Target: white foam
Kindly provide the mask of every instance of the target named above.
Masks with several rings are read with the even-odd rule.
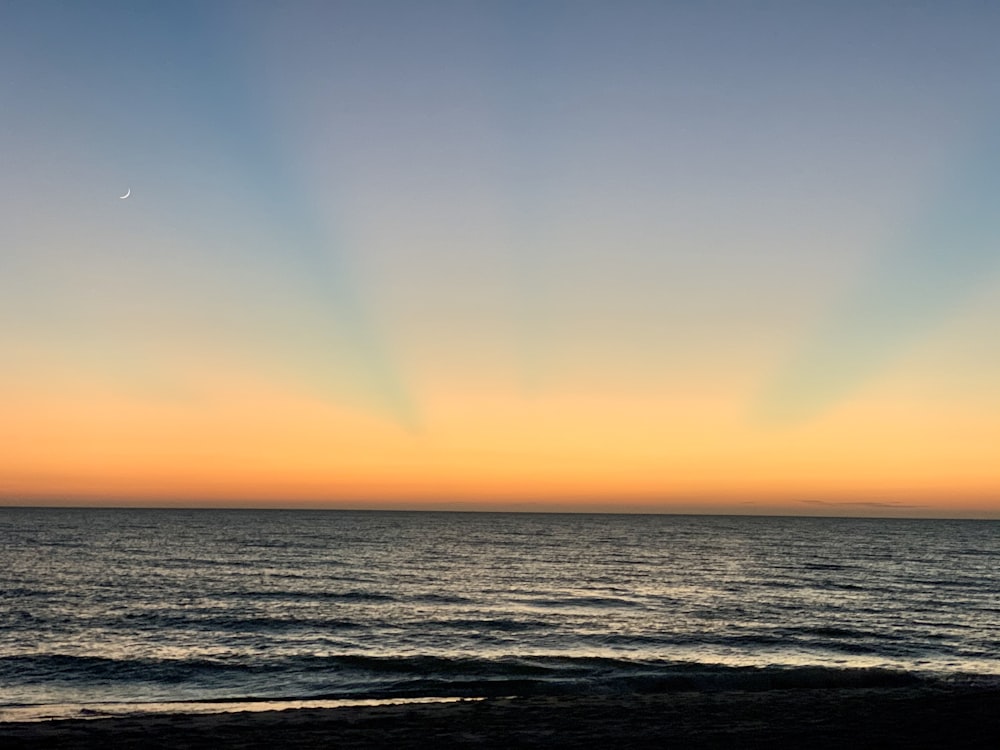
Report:
[[[412,698],[287,700],[261,700],[210,702],[91,703],[85,704],[59,704],[0,707],[0,722],[32,722],[73,719],[97,719],[117,717],[171,714],[204,714],[273,711],[296,709],[320,709],[365,706],[437,703],[483,700],[479,698],[439,697],[417,697]]]

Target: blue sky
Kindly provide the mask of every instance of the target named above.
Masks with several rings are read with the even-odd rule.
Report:
[[[992,324],[997,250],[999,10],[983,3],[597,2],[52,3],[15,1],[0,9],[0,244],[0,300],[10,393],[60,399],[91,388],[142,399],[186,399],[192,409],[217,397],[215,380],[254,374],[274,386],[366,415],[428,448],[458,411],[457,394],[484,408],[497,399],[582,398],[664,417],[695,403],[720,416],[720,443],[706,437],[691,472],[723,464],[757,431],[831,429],[841,409],[861,409],[884,428],[885,393],[907,394],[906,412],[961,425],[997,402],[995,347],[982,337]],[[852,453],[844,430],[818,437],[810,450]],[[596,452],[607,434],[596,411],[581,443]],[[950,417],[939,416],[940,391],[975,381],[956,398]],[[555,434],[543,450],[569,457],[580,445]],[[496,460],[516,476],[522,457],[515,446]],[[467,442],[501,440],[487,418]],[[847,458],[823,463],[830,476],[851,470]],[[930,433],[914,455],[933,452]],[[526,416],[523,435],[540,434]],[[381,472],[399,465],[387,452]],[[975,465],[977,488],[989,471]]]

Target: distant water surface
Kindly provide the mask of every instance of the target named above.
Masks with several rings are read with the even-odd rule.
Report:
[[[1000,522],[972,521],[674,516],[309,511],[67,509],[0,509],[0,720],[13,707],[99,709],[102,704],[496,695],[882,683],[932,678],[1000,680]]]

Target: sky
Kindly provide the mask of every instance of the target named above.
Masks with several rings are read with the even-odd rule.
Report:
[[[7,0],[0,16],[0,503],[643,511],[1000,517],[1000,44],[1000,6],[979,2],[495,2],[62,2]]]

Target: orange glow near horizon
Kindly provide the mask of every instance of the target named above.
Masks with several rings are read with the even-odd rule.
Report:
[[[1000,438],[996,423],[968,410],[959,420],[954,413],[913,412],[882,397],[831,413],[827,419],[793,429],[758,427],[707,391],[702,399],[677,400],[580,392],[530,398],[514,394],[442,392],[426,399],[435,416],[433,425],[410,432],[363,409],[349,409],[262,382],[225,378],[214,393],[194,397],[130,398],[115,390],[80,392],[73,397],[25,393],[5,416],[10,427],[0,448],[1,491],[7,504],[251,505],[258,506],[780,513],[835,515],[997,515],[997,488],[992,447]],[[963,436],[944,443],[927,439],[947,429]]]

